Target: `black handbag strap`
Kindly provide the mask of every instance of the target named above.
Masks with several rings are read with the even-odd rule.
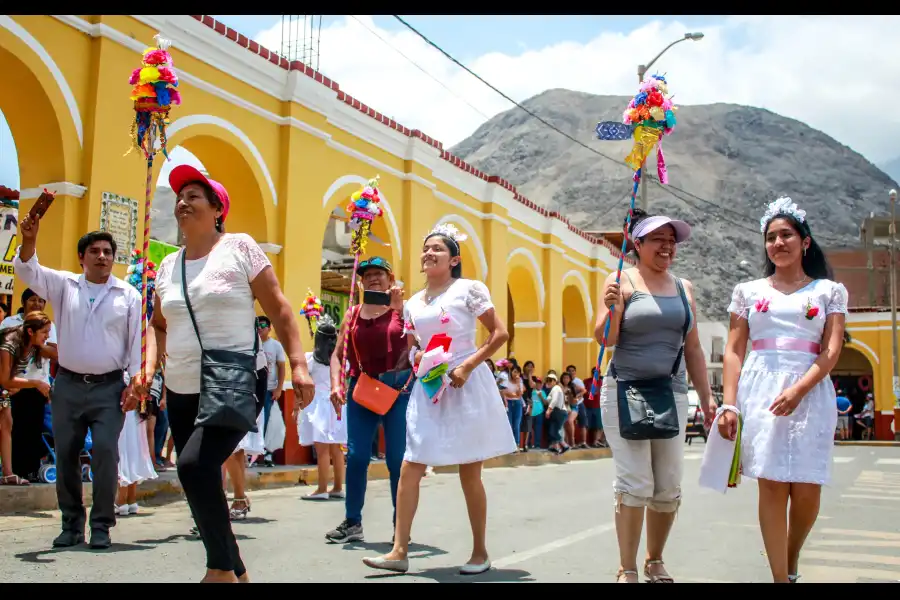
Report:
[[[680,348],[671,372],[673,378],[677,375],[683,355],[687,335],[689,330],[691,318],[691,311],[681,279],[677,277],[675,279],[676,286],[684,308],[685,314],[685,319],[682,331],[682,344]]]
[[[683,355],[686,338],[690,327],[691,315],[691,311],[681,279],[675,276],[676,288],[681,299],[685,313],[685,319],[682,330],[682,344],[677,354],[670,376],[674,378],[677,375]],[[618,380],[613,357],[613,360],[609,366],[608,372],[614,379]]]
[[[194,314],[189,296],[186,274],[186,254],[184,248],[181,251],[181,284],[184,300],[196,335],[202,352],[205,351]],[[253,334],[254,340],[253,356],[257,356],[259,349],[259,336],[256,329],[254,320]]]

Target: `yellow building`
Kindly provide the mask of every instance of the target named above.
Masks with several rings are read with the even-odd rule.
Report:
[[[6,81],[16,83],[0,99],[18,150],[24,212],[44,187],[57,191],[57,201],[43,221],[38,253],[45,265],[78,271],[75,245],[79,236],[112,219],[125,253],[142,242],[146,164],[135,152],[125,157],[133,114],[128,77],[157,33],[170,40],[184,104],[172,109],[168,148],[181,145],[201,160],[212,177],[225,184],[233,201],[227,230],[246,232],[263,245],[292,304],[298,308],[308,288],[320,288],[322,239],[332,211],[372,175],[379,174],[387,214],[375,224],[375,233],[391,246],[370,245],[369,251],[387,255],[408,293],[420,288],[419,249],[423,236],[438,223],[451,222],[470,237],[463,245],[464,275],[487,283],[500,315],[510,324],[511,349],[521,361],[533,359],[539,371],[572,363],[586,376],[600,348],[591,338],[600,284],[618,260],[612,245],[576,229],[560,216],[540,209],[505,181],[481,172],[444,150],[442,144],[419,131],[411,131],[341,91],[338,84],[298,62],[290,63],[207,16],[145,16],[60,15],[56,16],[0,16],[0,57]],[[157,158],[151,180],[156,181],[162,158]]]
[[[892,424],[897,431],[895,416],[896,401],[892,383],[893,371],[893,359],[891,315],[889,311],[876,311],[854,311],[848,314],[846,329],[851,341],[845,344],[838,362],[831,375],[838,383],[848,389],[857,389],[873,393],[875,401],[875,438],[881,440],[894,440]]]

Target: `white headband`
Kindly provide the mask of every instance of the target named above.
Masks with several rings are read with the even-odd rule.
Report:
[[[790,197],[783,196],[769,204],[767,209],[760,221],[760,229],[761,233],[765,233],[768,223],[778,215],[789,215],[793,217],[800,223],[805,223],[806,217],[806,211],[799,209],[796,203],[793,202]]]
[[[434,235],[441,235],[453,241],[459,248],[459,243],[468,239],[468,236],[459,231],[453,224],[445,223],[437,226],[429,232],[425,239],[426,239]]]

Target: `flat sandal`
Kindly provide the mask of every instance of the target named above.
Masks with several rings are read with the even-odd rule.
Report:
[[[662,575],[655,575],[650,573],[649,566],[652,565],[660,565],[665,569],[664,561],[660,559],[656,559],[652,560],[645,560],[644,573],[648,583],[674,583],[674,579],[668,574]]]

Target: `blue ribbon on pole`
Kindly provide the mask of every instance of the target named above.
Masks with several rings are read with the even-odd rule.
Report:
[[[619,284],[627,246],[628,232],[632,218],[640,180],[642,173],[642,169],[637,169],[634,174],[633,178],[634,182],[629,209],[626,218],[623,231],[623,239],[615,282]],[[592,382],[591,395],[595,396],[600,386],[601,368],[614,310],[615,306],[611,307],[607,317],[600,351],[598,357],[596,368]]]

